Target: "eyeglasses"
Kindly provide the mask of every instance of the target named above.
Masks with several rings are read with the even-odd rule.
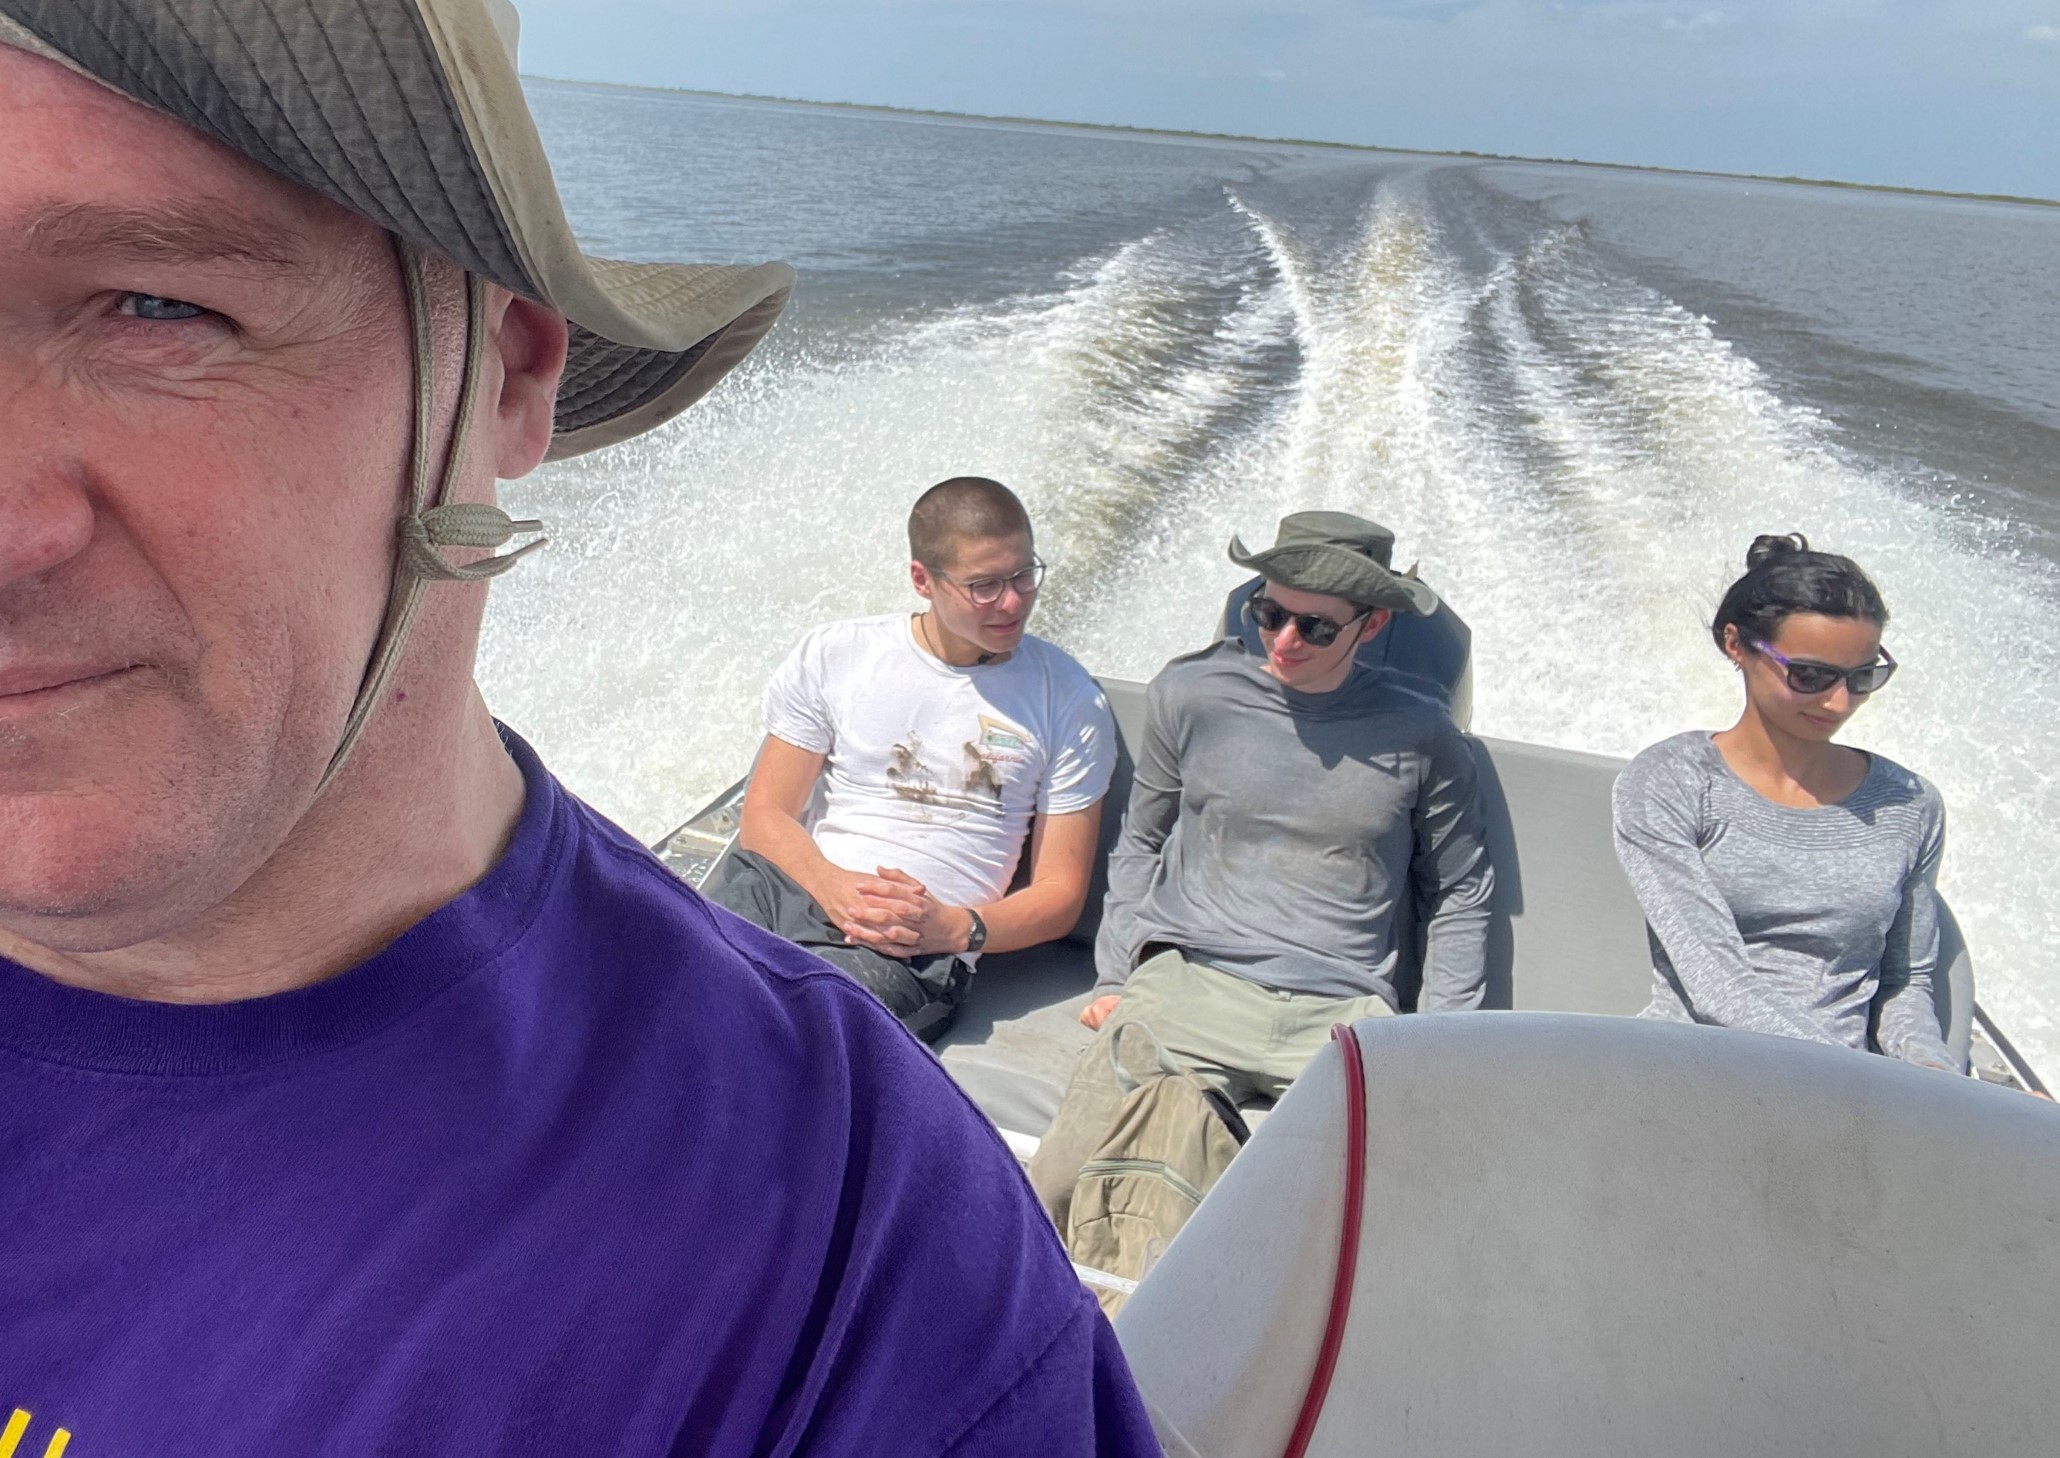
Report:
[[[1373,610],[1365,609],[1342,624],[1317,614],[1293,614],[1280,604],[1263,596],[1254,596],[1246,601],[1243,612],[1256,623],[1261,632],[1278,633],[1290,622],[1294,623],[1302,640],[1312,648],[1329,647],[1345,629],[1369,616]]]
[[[1898,665],[1885,648],[1880,649],[1880,661],[1850,669],[1808,660],[1791,660],[1764,642],[1755,640],[1752,647],[1772,659],[1784,669],[1788,688],[1799,694],[1812,696],[1825,693],[1843,679],[1849,693],[1855,697],[1868,695],[1884,686],[1893,675]]]
[[[960,589],[975,606],[992,606],[1000,600],[1011,586],[1020,597],[1030,597],[1039,590],[1048,568],[1040,559],[1033,557],[1031,566],[1007,577],[989,577],[963,581],[938,569],[930,569],[932,575],[944,579]]]

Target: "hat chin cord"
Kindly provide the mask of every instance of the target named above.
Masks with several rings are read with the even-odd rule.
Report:
[[[432,485],[432,441],[435,423],[435,360],[433,327],[423,255],[413,244],[396,240],[410,316],[414,382],[409,509],[397,524],[398,548],[385,614],[367,668],[337,746],[316,790],[317,798],[338,775],[384,697],[399,664],[425,586],[432,582],[483,582],[506,572],[519,560],[547,543],[542,537],[508,553],[465,564],[453,563],[442,554],[445,548],[499,549],[516,536],[543,532],[541,520],[513,520],[497,505],[450,501],[461,474],[476,405],[486,345],[486,286],[480,278],[467,272],[467,344],[457,412],[441,478]]]

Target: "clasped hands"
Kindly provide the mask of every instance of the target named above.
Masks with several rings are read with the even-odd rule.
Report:
[[[827,915],[853,945],[866,947],[897,959],[963,951],[971,937],[971,915],[966,908],[941,903],[919,880],[896,868],[880,867],[873,877],[838,869],[824,905]]]

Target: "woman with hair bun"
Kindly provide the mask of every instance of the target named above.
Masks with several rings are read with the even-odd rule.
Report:
[[[1889,614],[1874,584],[1849,558],[1813,550],[1798,534],[1755,538],[1745,572],[1726,592],[1711,627],[1715,643],[1741,674],[1746,702],[1737,724],[1720,732],[1686,732],[1647,748],[1621,773],[1613,797],[1616,849],[1647,918],[1657,987],[1645,1015],[1776,1034],[1888,1054],[1919,1065],[1959,1071],[1943,1043],[1932,991],[1939,941],[1934,885],[1944,843],[1944,805],[1932,784],[1882,756],[1832,742],[1847,719],[1892,677],[1897,665],[1880,640]]]

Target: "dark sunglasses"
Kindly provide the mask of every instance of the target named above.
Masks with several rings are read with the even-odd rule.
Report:
[[[1294,623],[1302,640],[1313,648],[1329,647],[1345,629],[1369,616],[1373,609],[1363,610],[1347,622],[1339,623],[1317,614],[1293,614],[1280,604],[1264,596],[1254,596],[1246,601],[1244,611],[1263,633],[1278,633],[1290,622]]]
[[[1791,660],[1766,643],[1755,640],[1753,647],[1779,664],[1784,669],[1788,687],[1799,695],[1815,695],[1826,693],[1842,679],[1853,697],[1865,696],[1880,689],[1891,679],[1898,665],[1885,648],[1880,649],[1880,661],[1851,669],[1846,669],[1810,660]]]

